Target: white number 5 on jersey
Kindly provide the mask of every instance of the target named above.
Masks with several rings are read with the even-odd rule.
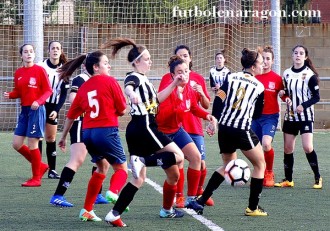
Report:
[[[92,91],[88,92],[88,99],[89,105],[92,109],[93,106],[95,106],[95,112],[93,111],[91,111],[90,116],[92,118],[96,118],[99,114],[99,103],[97,99],[94,97],[97,96],[97,91],[95,90]]]

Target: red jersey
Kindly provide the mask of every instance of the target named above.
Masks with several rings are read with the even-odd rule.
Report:
[[[264,91],[264,105],[263,109],[262,114],[274,114],[279,113],[280,109],[278,99],[278,95],[279,91],[284,89],[284,88],[281,76],[272,71],[269,72],[265,74],[255,76],[264,86],[265,90]]]
[[[88,80],[80,87],[74,100],[68,112],[67,117],[70,119],[75,119],[83,113],[86,112],[83,122],[83,129],[90,128],[109,127],[114,126],[118,126],[118,118],[121,114],[126,108],[126,101],[120,86],[116,80],[112,77],[105,75],[98,75],[92,77]]]
[[[32,67],[22,67],[17,69],[14,75],[14,87],[13,91],[9,93],[9,99],[21,98],[21,106],[31,106],[34,101],[37,101],[39,105],[45,104],[46,99],[48,99],[52,93],[52,92],[46,71],[42,67],[37,65],[33,65]]]
[[[200,108],[198,104],[195,96],[195,92],[188,83],[185,87],[179,99],[178,88],[176,87],[168,98],[159,105],[159,111],[156,118],[159,130],[167,134],[176,133],[182,125],[182,121],[185,119],[188,114],[192,114],[200,118],[206,119],[206,117],[209,113]],[[159,90],[160,91],[167,87],[163,84],[161,84]]]
[[[190,113],[187,113],[187,115],[184,120],[183,122],[183,126],[186,131],[191,134],[194,134],[204,136],[203,127],[201,119],[197,117]],[[202,76],[195,72],[191,71],[189,77],[189,84],[192,86],[196,83],[202,86],[203,91],[206,97],[210,100],[210,96],[207,90],[205,79]],[[195,92],[196,98],[198,103],[200,102],[201,98],[200,94],[197,92]]]

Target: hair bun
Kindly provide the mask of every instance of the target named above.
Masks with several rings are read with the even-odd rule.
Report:
[[[243,48],[242,52],[241,52],[243,56],[247,55],[250,51],[248,48]]]

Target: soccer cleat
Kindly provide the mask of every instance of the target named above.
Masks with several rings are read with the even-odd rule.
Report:
[[[20,185],[23,187],[40,187],[41,185],[41,180],[39,179],[34,179],[32,178],[30,179]]]
[[[54,170],[50,170],[48,173],[48,178],[51,179],[60,179],[60,175],[58,175],[58,173]]]
[[[185,208],[185,197],[183,196],[178,196],[177,198],[176,196],[176,201],[174,205],[175,208]]]
[[[159,213],[160,218],[180,218],[184,216],[184,213],[183,212],[176,209],[174,208],[169,209],[171,210],[167,210],[163,208],[160,211],[160,215]]]
[[[132,155],[130,159],[131,166],[132,170],[133,177],[136,179],[138,179],[140,175],[140,173],[142,169],[145,165],[145,164],[141,162],[140,158],[138,156]]]
[[[96,215],[93,210],[89,211],[89,212],[85,209],[81,209],[79,216],[80,220],[83,221],[92,221],[96,222],[98,221],[102,221],[102,219],[96,216]]]
[[[248,216],[268,216],[268,213],[262,209],[259,205],[256,210],[251,210],[251,209],[247,207],[245,211],[245,215]]]
[[[106,192],[106,200],[111,203],[114,204],[117,202],[119,196],[117,196],[119,195],[112,192],[109,190]],[[125,211],[124,209],[124,212],[128,212],[129,211],[129,207],[126,207]]]
[[[205,203],[205,205],[210,206],[214,206],[214,200],[210,197]],[[201,186],[198,190],[198,194],[197,192],[198,197],[202,195],[204,191],[202,187]]]
[[[185,204],[186,208],[191,209],[193,209],[196,213],[200,215],[200,214],[204,214],[203,213],[204,206],[198,203],[199,202],[195,199],[197,198],[192,197],[188,197]]]
[[[95,204],[108,204],[109,203],[105,197],[104,198],[102,194],[98,194],[96,200],[95,199]]]
[[[275,182],[274,181],[274,173],[275,172],[266,170],[265,173],[264,179],[263,182],[263,186],[268,187],[274,187]]]
[[[75,206],[73,204],[68,202],[69,201],[66,201],[65,197],[60,195],[53,195],[50,200],[50,204],[55,205],[53,206],[64,207],[71,207]]]
[[[294,183],[293,181],[289,181],[285,179],[283,179],[282,182],[276,183],[275,182],[274,187],[294,187]]]
[[[118,216],[114,216],[112,212],[112,210],[106,215],[105,220],[108,224],[114,225],[112,226],[117,227],[125,227],[127,226],[121,219],[119,215]]]
[[[40,178],[42,178],[45,173],[46,173],[49,168],[48,164],[46,164],[42,162],[41,161],[40,168]]]
[[[323,180],[320,176],[320,178],[315,180],[315,184],[313,186],[314,189],[322,189],[323,185]]]

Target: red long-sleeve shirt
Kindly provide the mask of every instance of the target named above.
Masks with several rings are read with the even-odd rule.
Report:
[[[284,89],[284,88],[281,76],[272,71],[269,72],[265,74],[257,75],[256,78],[263,84],[265,89],[264,92],[264,105],[263,109],[262,114],[274,114],[279,113],[280,110],[278,100],[278,95],[279,91]]]
[[[9,99],[21,98],[21,106],[31,106],[34,101],[37,101],[39,105],[43,105],[48,97],[49,98],[52,93],[52,89],[51,89],[47,74],[43,68],[37,65],[33,65],[32,67],[22,67],[16,70],[14,77],[14,87],[13,91],[9,93]]]
[[[200,108],[198,104],[195,96],[195,92],[188,83],[184,88],[180,99],[178,95],[178,90],[179,89],[175,88],[168,98],[159,105],[159,111],[156,118],[159,130],[167,134],[175,133],[182,125],[182,123],[188,116],[193,115],[199,118],[207,119],[205,118],[209,113]],[[166,83],[160,83],[159,91],[163,90],[170,82],[166,80]]]

